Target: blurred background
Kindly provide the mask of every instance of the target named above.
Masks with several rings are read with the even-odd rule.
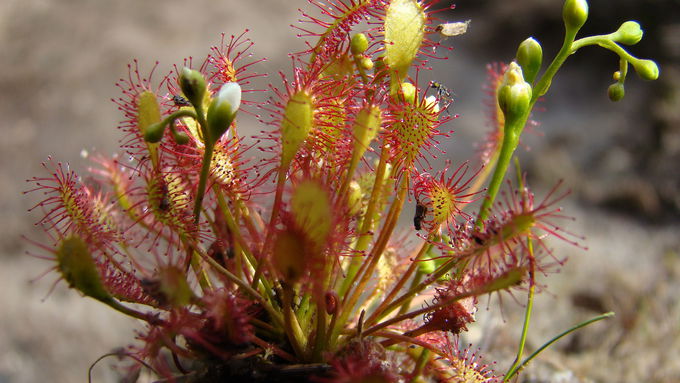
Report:
[[[641,43],[629,49],[634,56],[655,59],[661,68],[660,80],[646,83],[630,72],[626,85],[626,98],[614,104],[605,96],[613,72],[618,69],[618,57],[607,51],[588,46],[568,60],[535,117],[540,122],[539,135],[524,135],[520,157],[534,187],[545,190],[562,178],[574,192],[563,203],[567,214],[577,219],[568,229],[585,236],[586,251],[561,242],[553,242],[557,254],[571,258],[559,275],[552,276],[536,303],[527,347],[534,349],[569,326],[605,311],[616,311],[617,317],[578,332],[547,350],[519,379],[524,382],[680,382],[680,303],[680,212],[680,3],[676,0],[592,0],[590,18],[580,35],[610,33],[626,20],[638,20],[646,33]],[[127,74],[127,64],[137,57],[144,74],[158,61],[157,80],[188,55],[201,60],[220,39],[220,33],[237,34],[250,28],[254,57],[268,57],[256,70],[270,73],[270,80],[278,85],[277,71],[290,72],[288,52],[303,50],[304,44],[289,25],[298,22],[297,8],[311,9],[306,1],[275,0],[235,1],[120,0],[113,2],[90,0],[3,0],[0,7],[0,193],[0,383],[60,382],[86,382],[88,366],[98,357],[133,340],[135,323],[60,285],[45,299],[56,276],[41,276],[52,264],[24,255],[38,250],[20,237],[45,239],[33,224],[40,216],[26,212],[40,196],[22,195],[29,177],[45,175],[40,164],[50,156],[84,174],[88,163],[79,156],[82,150],[113,154],[121,137],[116,127],[121,116],[110,99],[119,96],[114,82]],[[471,20],[467,34],[442,42],[453,49],[448,60],[432,61],[433,71],[421,74],[423,81],[436,80],[452,90],[451,113],[461,115],[451,123],[455,133],[447,146],[449,158],[458,164],[476,154],[476,143],[487,133],[483,104],[487,62],[511,60],[518,44],[530,35],[542,43],[546,61],[560,48],[562,33],[560,0],[459,0],[455,10],[438,14],[447,21]],[[522,305],[507,298],[502,307],[482,302],[477,324],[465,339],[481,349],[486,361],[499,360],[494,367],[502,374],[511,364],[523,314]],[[95,381],[116,382],[116,376],[105,360],[94,371]],[[438,7],[448,7],[451,2],[441,1]],[[261,129],[252,122],[252,132]]]

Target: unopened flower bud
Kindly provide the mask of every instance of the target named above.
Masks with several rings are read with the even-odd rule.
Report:
[[[194,107],[203,105],[203,100],[207,90],[207,85],[204,77],[200,72],[186,67],[185,67],[180,71],[179,84],[182,91],[187,100],[189,100]]]
[[[498,99],[499,107],[503,112],[506,120],[513,120],[522,116],[527,110],[532,97],[532,87],[524,80],[521,67],[516,63],[512,61],[506,70],[503,81],[498,92]]]
[[[516,55],[516,61],[521,66],[525,79],[529,84],[533,83],[541,67],[542,61],[542,48],[538,41],[530,37],[523,41],[519,46]]]
[[[574,32],[579,30],[585,23],[588,17],[588,4],[586,0],[566,0],[564,4],[563,11],[563,19],[566,29]]]
[[[232,122],[241,103],[241,89],[237,82],[229,82],[222,85],[222,86],[208,108],[207,115],[208,130],[210,137],[213,142],[217,141],[228,129]]]
[[[403,82],[401,85],[401,93],[403,97],[403,100],[409,103],[415,103],[416,96],[417,90],[415,86],[409,82]]]
[[[638,60],[630,63],[634,66],[636,72],[642,79],[651,81],[657,79],[659,75],[659,70],[657,65],[654,61],[646,59],[641,59],[643,60]]]
[[[103,302],[107,302],[113,299],[102,283],[97,267],[86,244],[81,238],[73,236],[63,240],[56,252],[58,268],[70,287],[78,290],[85,295]]]
[[[369,70],[373,69],[374,65],[374,61],[367,57],[363,57],[360,61],[360,64],[363,70]]]
[[[361,54],[368,49],[368,40],[365,34],[361,33],[356,33],[358,34],[353,35],[351,39],[350,46],[351,53],[354,55]]]
[[[611,40],[626,45],[635,45],[641,40],[643,36],[643,32],[638,22],[632,21],[626,21],[620,26],[618,30],[610,35]]]
[[[625,93],[625,89],[623,84],[621,83],[618,82],[614,83],[608,87],[608,96],[611,101],[615,102],[619,101],[624,97]]]
[[[163,136],[165,128],[165,124],[162,122],[157,123],[153,124],[147,126],[144,132],[144,141],[151,143],[156,143],[160,142]]]

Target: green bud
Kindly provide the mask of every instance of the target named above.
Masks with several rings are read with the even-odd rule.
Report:
[[[401,93],[403,97],[404,101],[411,103],[415,103],[416,94],[416,90],[417,91],[415,86],[409,82],[405,82],[401,83]]]
[[[618,30],[610,35],[611,40],[625,45],[635,45],[641,40],[643,36],[643,32],[640,26],[637,22],[633,21],[626,21],[620,26]]]
[[[498,92],[498,100],[499,106],[503,113],[506,120],[513,120],[522,116],[527,110],[532,97],[532,87],[524,79],[521,68],[516,62],[511,62],[505,72],[503,81]]]
[[[631,63],[634,67],[636,72],[642,79],[650,81],[658,78],[659,74],[659,70],[657,65],[653,60],[642,59]]]
[[[186,133],[182,132],[174,132],[173,134],[173,138],[175,142],[179,145],[186,145],[189,141],[189,137]]]
[[[516,55],[516,61],[522,68],[525,80],[529,83],[533,83],[540,69],[542,62],[542,48],[538,41],[530,37],[523,41],[519,46]]]
[[[365,34],[361,33],[356,33],[358,34],[353,35],[351,39],[350,46],[351,53],[354,55],[361,54],[367,50],[368,46],[368,40]]]
[[[611,101],[615,102],[619,101],[624,98],[625,92],[624,84],[617,82],[609,86],[608,91],[608,96]]]
[[[73,236],[63,240],[56,252],[58,268],[70,287],[78,290],[85,295],[103,302],[108,302],[113,300],[111,296],[103,285],[96,265],[85,242],[79,237]]]
[[[144,132],[144,141],[151,143],[156,143],[160,142],[163,136],[165,128],[165,122],[161,122],[153,124],[147,126]]]
[[[374,61],[367,57],[363,57],[360,61],[360,64],[363,70],[369,70],[373,69],[374,65]]]
[[[217,141],[228,129],[232,122],[240,105],[241,99],[241,87],[235,82],[229,82],[222,85],[216,96],[212,101],[207,112],[207,120],[209,135],[213,143]]]
[[[201,73],[195,70],[185,67],[181,71],[179,78],[179,85],[184,95],[191,103],[195,107],[202,107],[203,103],[203,99],[207,90],[207,85],[205,79]]]
[[[580,29],[585,23],[587,19],[588,15],[588,4],[586,0],[566,0],[564,4],[563,11],[563,19],[565,26],[568,31],[573,31],[574,33]]]

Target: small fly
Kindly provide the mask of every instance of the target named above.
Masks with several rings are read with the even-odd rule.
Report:
[[[448,109],[450,105],[453,101],[453,97],[452,93],[453,93],[450,89],[439,82],[431,81],[429,85],[431,88],[436,89],[436,97],[438,101],[442,102],[444,111],[445,109],[448,114]]]

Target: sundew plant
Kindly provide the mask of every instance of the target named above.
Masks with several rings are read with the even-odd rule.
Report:
[[[614,52],[620,60],[607,94],[614,101],[622,99],[629,66],[645,81],[659,77],[655,62],[631,56],[623,46],[639,43],[643,33],[637,22],[627,21],[611,34],[576,38],[589,13],[586,0],[568,0],[563,4],[564,44],[548,64],[544,64],[541,44],[531,37],[520,44],[513,62],[489,66],[489,120],[494,123],[479,158],[464,159],[446,155],[440,146],[453,140],[452,92],[440,83],[420,83],[418,78],[431,58],[443,58],[449,52],[439,46],[442,40],[465,32],[467,23],[439,19],[438,0],[310,0],[320,16],[304,14],[298,27],[305,49],[291,54],[292,75],[274,74],[268,90],[252,88],[260,60],[248,52],[253,44],[246,34],[223,38],[203,61],[186,60],[165,76],[141,72],[136,60],[120,83],[121,97],[114,99],[122,114],[121,152],[116,156],[93,155],[89,174],[83,177],[51,158],[45,164],[47,176],[30,179],[31,191],[44,196],[34,209],[44,212],[40,222],[50,240],[34,243],[42,250],[36,255],[53,261],[53,270],[73,289],[141,322],[135,342],[116,353],[130,382],[143,371],[165,381],[190,382],[233,381],[398,382],[474,382],[511,381],[536,354],[523,355],[534,294],[543,286],[536,279],[560,268],[564,260],[548,246],[550,236],[578,246],[580,237],[560,228],[569,218],[557,205],[569,192],[558,183],[545,195],[534,195],[521,172],[509,170],[524,127],[537,124],[531,118],[535,103],[546,94],[557,71],[571,54],[594,44]],[[491,294],[510,294],[527,305],[515,363],[506,367],[485,362],[458,338],[475,319],[480,299]],[[239,114],[256,114],[263,127],[254,138],[239,133]],[[257,90],[271,93],[266,104],[249,99]],[[448,159],[443,169],[432,168],[435,156]],[[407,228],[397,225],[401,216],[410,219]],[[566,330],[554,339],[608,314]],[[416,206],[404,209],[407,200]]]

